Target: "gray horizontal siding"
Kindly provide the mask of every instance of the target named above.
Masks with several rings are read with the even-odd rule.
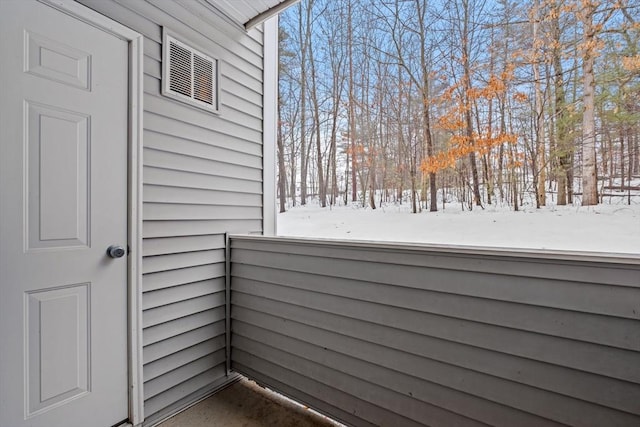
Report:
[[[216,205],[188,204],[156,203],[146,203],[143,220],[201,220],[214,219],[218,220],[223,219],[250,219],[261,220],[261,207],[256,207]]]
[[[164,255],[156,255],[145,260],[143,271],[144,274],[163,271],[172,270],[208,264],[224,262],[225,256],[223,249],[215,249],[211,250],[196,250],[195,252],[181,253],[175,253]]]
[[[143,171],[145,184],[172,186],[177,186],[181,188],[193,188],[214,190],[225,191],[254,194],[254,195],[261,194],[262,188],[262,184],[256,181],[236,179],[228,177],[209,174],[203,174],[195,172],[160,168],[149,166],[145,166]],[[210,172],[215,173],[215,171]]]
[[[208,294],[187,300],[181,300],[158,307],[149,307],[143,314],[143,325],[145,328],[165,323],[196,313],[222,306],[224,305],[224,292],[217,292],[212,294]]]
[[[175,353],[176,349],[184,348],[188,348],[210,339],[214,339],[217,346],[224,346],[224,321],[219,321],[211,324],[210,321],[211,316],[224,314],[224,309],[212,309],[181,318],[169,325],[164,325],[164,327],[150,328],[149,338],[145,340],[145,344],[144,363],[148,364]]]
[[[144,188],[144,201],[150,203],[166,203],[189,204],[240,206],[260,206],[262,203],[262,196],[257,194],[233,192],[226,190],[217,190],[193,188],[180,187],[165,185],[159,185],[147,184]]]
[[[180,285],[187,283],[191,283],[204,280],[220,278],[224,276],[224,267],[221,262],[217,264],[210,264],[184,269],[173,270],[146,274],[144,277],[143,290],[145,293]]]
[[[143,304],[143,309],[148,310],[173,304],[184,301],[191,300],[209,295],[217,295],[225,290],[224,277],[211,280],[207,280],[169,288],[148,293]],[[176,306],[172,306],[172,310],[176,311]],[[194,306],[193,301],[190,305]]]
[[[252,237],[231,237],[232,310],[232,368],[353,425],[512,425],[640,426],[640,262],[636,259],[582,260],[577,257],[554,255],[502,254],[479,250],[449,250]]]
[[[143,198],[143,341],[145,416],[147,423],[152,423],[229,381],[225,367],[225,232],[254,232],[262,230],[262,151],[263,33],[257,30],[245,33],[230,25],[201,2],[189,0],[164,1],[148,0],[80,0],[80,2],[144,35]],[[162,31],[163,25],[180,39],[220,60],[221,110],[217,115],[187,105],[161,95]]]
[[[224,239],[226,238],[222,235],[214,235],[210,236],[198,236],[176,237],[149,239],[146,240],[143,248],[143,256],[148,257],[146,256],[173,254],[196,251],[200,251],[217,249],[225,246]]]
[[[143,155],[146,166],[179,171],[187,171],[200,174],[214,176],[221,176],[241,180],[261,182],[261,169],[248,167],[243,165],[236,165],[224,162],[188,155],[149,148],[144,148]]]
[[[242,232],[254,233],[262,231],[262,219],[223,219],[219,220],[199,220],[191,221],[187,220],[183,221],[179,220],[171,221],[146,221],[143,225],[143,238],[149,238],[214,234],[229,232],[241,233]]]
[[[174,136],[182,140],[199,142],[226,149],[230,151],[229,155],[233,155],[237,152],[245,153],[250,155],[261,156],[261,145],[250,139],[243,138],[239,135],[233,134],[231,130],[224,134],[225,129],[213,129],[207,127],[208,123],[203,123],[204,126],[186,123],[171,117],[147,111],[144,117],[146,132],[150,131],[162,134]],[[153,146],[153,143],[149,142],[149,146]]]
[[[145,134],[146,147],[164,152],[171,152],[201,159],[216,161],[231,165],[236,165],[250,168],[259,169],[262,165],[260,156],[256,155],[251,155],[239,150],[237,144],[243,142],[239,139],[235,144],[227,138],[218,136],[217,139],[227,141],[225,145],[220,144],[216,145],[207,141],[191,140],[185,139],[184,135],[178,136],[174,136],[147,130]]]
[[[255,143],[259,145],[261,141],[261,121],[252,118],[246,115],[226,109],[225,100],[221,98],[224,109],[220,115],[216,116],[203,110],[165,98],[160,95],[151,95],[145,92],[144,102],[146,111],[143,118],[145,122],[145,128],[155,130],[151,125],[155,122],[146,123],[147,119],[151,120],[150,116],[157,115],[161,117],[190,124],[210,132],[209,138],[213,139],[217,134],[230,135],[234,135],[240,139]],[[213,121],[212,117],[217,117]]]

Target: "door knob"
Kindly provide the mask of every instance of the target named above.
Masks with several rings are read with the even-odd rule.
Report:
[[[108,247],[107,251],[107,255],[112,258],[119,258],[124,256],[126,251],[123,247],[116,245],[112,245]]]

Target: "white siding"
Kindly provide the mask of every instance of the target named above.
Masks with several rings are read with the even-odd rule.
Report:
[[[262,154],[263,32],[258,29],[245,33],[213,13],[211,9],[196,1],[114,0],[78,0],[83,4],[144,35],[144,56],[143,249],[143,317],[145,422],[150,423],[228,381],[225,368],[225,271],[224,232],[262,232]],[[221,110],[219,116],[161,96],[162,29],[164,25],[184,42],[221,60]]]

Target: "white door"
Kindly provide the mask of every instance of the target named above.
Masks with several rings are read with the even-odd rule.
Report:
[[[47,5],[33,1],[0,0],[0,358],[0,427],[114,426],[128,418],[127,335],[127,256],[112,258],[105,252],[110,245],[127,246],[127,43]]]

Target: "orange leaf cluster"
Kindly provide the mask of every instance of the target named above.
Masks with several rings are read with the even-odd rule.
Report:
[[[358,154],[364,154],[366,150],[363,144],[355,144],[355,146],[348,146],[346,149],[347,154],[351,155]]]
[[[479,154],[483,155],[488,154],[491,148],[504,144],[514,144],[518,141],[516,135],[503,133],[505,134],[500,134],[494,137],[489,136],[484,138],[478,137],[475,141],[475,151]]]
[[[515,68],[515,64],[513,62],[509,62],[506,66],[505,70],[500,74],[500,79],[504,82],[512,80]]]
[[[505,82],[509,77],[509,72],[503,72],[499,79],[496,75],[491,75],[487,84],[487,85],[481,88],[475,88],[469,89],[468,93],[469,99],[473,100],[483,98],[488,100],[494,98],[499,95],[504,93],[507,88]]]
[[[509,144],[515,144],[517,140],[517,136],[510,134],[501,134],[494,137],[489,136],[483,138],[475,133],[471,141],[467,136],[457,135],[452,136],[449,142],[452,147],[447,150],[425,158],[421,164],[420,168],[425,173],[435,173],[445,169],[454,167],[456,162],[462,158],[473,152],[483,155],[488,153],[492,147],[506,143]]]
[[[623,67],[625,70],[633,72],[640,71],[640,55],[634,55],[636,56],[622,57],[622,63]]]
[[[423,160],[420,168],[425,173],[435,173],[441,170],[454,167],[457,160],[472,151],[468,148],[470,147],[456,147],[444,152],[441,152],[433,156],[429,156]]]
[[[437,123],[437,127],[441,129],[454,132],[460,130],[464,125],[464,121],[459,117],[455,115],[446,115],[438,118]]]
[[[453,98],[455,92],[459,85],[457,84],[449,87],[444,91],[440,97],[441,101],[451,101]]]
[[[506,165],[507,168],[512,169],[522,167],[524,164],[524,154],[522,153],[515,153],[511,154],[508,154],[508,159]]]
[[[520,92],[516,92],[513,96],[513,99],[518,102],[525,102],[528,100],[528,96],[524,93]]]
[[[425,158],[422,162],[420,168],[425,173],[434,173],[454,166],[458,160],[473,152],[483,155],[488,154],[492,147],[503,144],[515,144],[517,136],[509,134],[501,134],[494,137],[488,131],[486,135],[474,132],[471,137],[459,134],[466,126],[465,114],[481,99],[489,101],[506,94],[508,90],[508,82],[512,80],[515,67],[515,64],[509,64],[505,70],[498,75],[491,74],[485,86],[478,88],[468,88],[465,93],[458,92],[461,88],[461,83],[448,87],[439,98],[440,103],[451,103],[446,113],[437,119],[435,127],[453,133],[449,140],[449,148],[439,153]],[[526,100],[526,95],[515,93],[516,99]]]
[[[506,165],[507,168],[511,169],[518,168],[523,166],[523,162],[519,160],[515,160],[508,162]]]

